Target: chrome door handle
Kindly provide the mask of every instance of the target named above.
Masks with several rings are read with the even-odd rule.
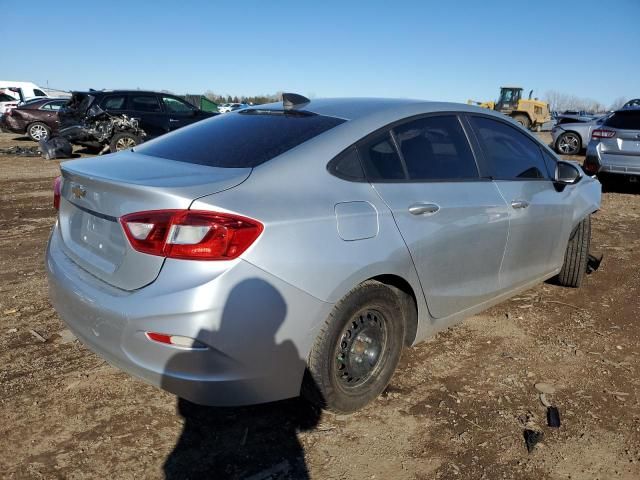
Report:
[[[529,202],[522,200],[515,200],[511,202],[511,204],[512,208],[517,209],[523,209],[528,207],[529,206]]]
[[[440,208],[437,204],[429,203],[414,203],[409,208],[409,212],[414,215],[421,215],[434,214],[438,212]]]

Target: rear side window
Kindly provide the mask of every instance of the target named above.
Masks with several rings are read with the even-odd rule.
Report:
[[[42,90],[35,88],[37,89],[33,89],[34,95],[35,96],[40,96],[45,97],[48,95],[43,91]]]
[[[355,147],[351,147],[333,160],[332,160],[328,166],[330,172],[340,178],[352,181],[360,181],[364,180],[364,174],[357,149]]]
[[[153,95],[134,95],[130,97],[130,102],[131,104],[130,109],[132,110],[144,112],[160,112],[161,108],[159,103],[157,97]]]
[[[543,179],[548,178],[545,164],[540,146],[533,140],[515,128],[500,121],[484,117],[471,116],[469,119],[475,131],[481,146],[486,164],[483,169],[483,175],[498,179]]]
[[[406,179],[406,175],[393,143],[389,131],[375,137],[358,147],[367,178],[371,181],[377,181],[402,180]]]
[[[222,115],[198,122],[135,148],[137,152],[178,161],[217,167],[236,168],[255,167],[299,145],[344,122],[346,120],[303,112],[295,112],[247,110],[240,113]]]
[[[619,129],[632,130],[640,130],[640,110],[630,110],[626,111],[618,111],[616,112],[604,122],[604,125],[610,127]]]
[[[4,93],[0,93],[0,102],[8,102],[15,101],[17,100],[13,97],[9,95]]]
[[[41,108],[43,110],[49,110],[56,111],[60,109],[67,102],[49,102],[44,104]]]
[[[126,99],[125,95],[119,95],[115,96],[107,96],[101,103],[101,108],[106,111],[113,110],[121,110],[125,109]]]
[[[474,157],[458,118],[454,115],[445,115],[422,118],[415,120],[394,128],[394,133],[405,163],[409,179],[416,180],[472,179],[479,177]]]

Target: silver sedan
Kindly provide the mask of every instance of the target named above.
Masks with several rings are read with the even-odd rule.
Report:
[[[591,138],[592,131],[597,128],[606,120],[607,116],[603,116],[589,121],[584,122],[570,119],[562,118],[554,125],[551,131],[553,142],[552,144],[556,152],[566,155],[576,155],[586,148]]]
[[[346,413],[371,402],[387,386],[404,348],[551,277],[564,286],[578,287],[585,276],[590,234],[590,214],[600,207],[601,185],[574,164],[561,161],[535,137],[501,114],[465,105],[408,100],[376,99],[310,99],[286,93],[283,101],[207,119],[121,153],[63,163],[53,199],[60,212],[49,241],[46,258],[51,299],[60,316],[87,346],[121,369],[194,402],[211,405],[243,405],[303,395],[322,407]]]

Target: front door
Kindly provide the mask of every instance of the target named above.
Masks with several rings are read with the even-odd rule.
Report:
[[[567,195],[557,191],[552,181],[552,174],[547,167],[541,146],[518,127],[498,119],[473,115],[469,119],[482,153],[481,169],[483,176],[491,177],[509,207],[509,238],[499,280],[505,290],[545,277],[557,268],[558,253],[564,249],[561,240],[565,235],[571,216],[569,211],[570,205],[566,200]]]
[[[443,318],[483,302],[495,296],[499,290],[499,272],[508,234],[508,208],[492,181],[481,179],[474,157],[458,117],[451,115],[426,116],[400,125],[358,146],[367,176],[391,211],[412,257],[426,297],[430,313],[435,318]]]

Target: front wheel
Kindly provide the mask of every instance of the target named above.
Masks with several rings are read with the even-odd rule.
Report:
[[[562,268],[557,277],[558,283],[563,286],[578,288],[581,284],[584,277],[586,275],[591,236],[591,217],[589,215],[579,223],[572,233],[568,243]]]
[[[323,326],[311,351],[302,388],[302,395],[319,407],[336,412],[348,413],[359,409],[374,399],[385,389],[397,366],[403,346],[405,327],[400,292],[379,282],[370,280],[356,287],[337,304]]]
[[[141,143],[140,137],[128,132],[119,132],[114,135],[111,139],[109,145],[111,154],[117,152],[130,149]]]
[[[529,130],[531,125],[531,122],[528,116],[523,114],[515,114],[512,118],[526,129]]]

